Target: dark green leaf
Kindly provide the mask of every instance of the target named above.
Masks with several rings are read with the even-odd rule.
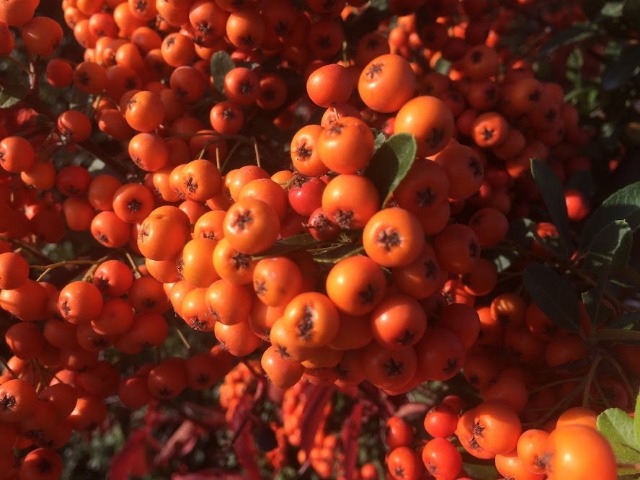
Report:
[[[591,324],[595,326],[603,322],[607,322],[614,314],[614,311],[606,304],[602,300],[606,283],[609,275],[609,268],[603,268],[598,276],[597,284],[593,289],[583,292],[581,296],[583,303],[591,321]]]
[[[631,79],[635,76],[637,70],[640,65],[640,45],[635,45],[625,48],[620,56],[616,59],[608,63],[603,73],[601,82],[603,90],[608,91],[614,90],[622,87],[628,84]]]
[[[284,255],[295,251],[317,247],[321,245],[326,245],[326,243],[318,241],[314,237],[307,233],[295,235],[278,241],[270,248],[266,251],[254,257],[256,259],[273,256]]]
[[[386,142],[385,141],[375,153],[368,167],[365,172],[366,176],[373,181],[379,193],[382,203],[384,207],[390,199],[393,192],[405,177],[409,171],[414,162],[417,149],[415,138],[411,134],[402,133],[391,136]]]
[[[623,329],[627,329],[640,330],[640,312],[629,312],[619,316],[608,325],[609,328]]]
[[[546,265],[532,263],[526,267],[523,273],[524,285],[532,299],[545,314],[560,327],[576,332],[579,330],[579,308],[578,297],[573,285],[568,279],[560,275]]]
[[[640,343],[640,331],[626,329],[605,328],[599,329],[596,333],[596,338],[601,341],[612,341],[629,344],[636,344]]]
[[[640,226],[640,182],[635,182],[624,187],[614,193],[602,202],[602,204],[591,214],[584,227],[582,233],[582,238],[580,250],[584,252],[588,251],[597,234],[609,224],[616,220],[625,220],[633,232]]]
[[[613,284],[632,291],[640,291],[640,272],[631,266],[628,265],[622,268],[614,268],[611,275],[610,282]]]
[[[321,263],[336,263],[348,257],[362,253],[364,250],[362,245],[353,243],[351,244],[346,244],[335,247],[313,256],[314,261]]]
[[[615,220],[604,227],[594,238],[589,247],[587,254],[586,261],[596,266],[608,266],[623,267],[628,264],[630,257],[632,248],[633,236],[632,231],[628,223],[624,220]]]
[[[463,465],[464,471],[468,473],[472,478],[480,480],[494,480],[497,476],[497,472],[494,464],[487,464],[469,463],[465,462]]]
[[[531,172],[549,213],[552,221],[556,227],[560,236],[561,248],[564,255],[568,255],[569,249],[569,223],[566,204],[562,185],[559,178],[551,168],[545,163],[536,159],[531,159]]]
[[[624,410],[617,408],[609,408],[597,416],[597,428],[610,442],[614,442],[634,448],[638,447],[635,439],[634,426],[634,421]]]
[[[536,222],[527,218],[517,218],[510,222],[507,237],[508,238],[519,245],[527,249],[530,247],[531,243],[536,237],[535,230],[536,232]]]
[[[593,172],[585,170],[580,170],[571,174],[571,175],[564,184],[564,189],[574,189],[578,190],[582,192],[589,198],[595,193],[595,188]]]
[[[230,55],[225,51],[217,51],[212,56],[210,62],[210,73],[214,82],[214,86],[220,93],[224,93],[223,85],[226,74],[236,66]]]
[[[539,55],[542,57],[548,55],[560,47],[585,40],[599,34],[599,31],[590,24],[577,24],[561,30],[549,39],[549,41],[540,48]]]

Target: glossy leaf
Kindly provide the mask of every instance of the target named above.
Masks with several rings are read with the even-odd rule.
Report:
[[[586,257],[587,261],[595,265],[601,265],[623,267],[628,264],[632,248],[633,236],[631,228],[625,220],[617,220],[608,224],[599,232],[595,236],[589,247]]]
[[[381,205],[385,206],[391,198],[393,192],[405,177],[413,164],[417,150],[415,138],[411,134],[401,133],[392,136],[380,146],[374,155],[365,173],[366,176],[373,181],[383,201]]]
[[[578,297],[573,285],[569,279],[558,274],[549,266],[534,263],[527,266],[523,273],[524,284],[532,299],[549,318],[561,327],[575,332],[579,331],[579,310]]]
[[[606,284],[608,280],[608,268],[605,268],[598,277],[596,284],[594,288],[582,293],[581,298],[587,312],[591,321],[591,325],[595,326],[610,319],[614,315],[614,311],[606,304],[602,301]]]
[[[600,206],[591,214],[584,227],[582,233],[581,251],[585,252],[589,250],[592,243],[600,231],[602,231],[607,225],[616,220],[625,220],[633,232],[640,226],[640,182],[635,182],[624,187],[614,193],[604,200]]]
[[[569,221],[563,188],[559,178],[553,170],[545,163],[536,159],[531,159],[531,170],[533,177],[543,199],[553,223],[556,227],[560,236],[561,251],[563,255],[567,256],[569,252]]]

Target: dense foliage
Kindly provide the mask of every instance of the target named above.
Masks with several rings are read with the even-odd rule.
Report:
[[[640,460],[640,249],[635,233],[640,224],[639,0],[548,2],[544,0],[95,0],[0,0],[0,324],[5,341],[0,351],[0,479],[261,479],[611,480],[639,478]]]

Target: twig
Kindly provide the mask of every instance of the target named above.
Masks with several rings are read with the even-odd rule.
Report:
[[[19,377],[15,372],[8,364],[6,360],[2,357],[0,355],[0,362],[9,373],[11,375],[15,378],[19,378]]]

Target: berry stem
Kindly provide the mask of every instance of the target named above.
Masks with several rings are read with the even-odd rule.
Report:
[[[15,371],[11,369],[6,360],[3,356],[0,356],[0,362],[9,374],[14,378],[19,378],[19,377],[15,372]]]

